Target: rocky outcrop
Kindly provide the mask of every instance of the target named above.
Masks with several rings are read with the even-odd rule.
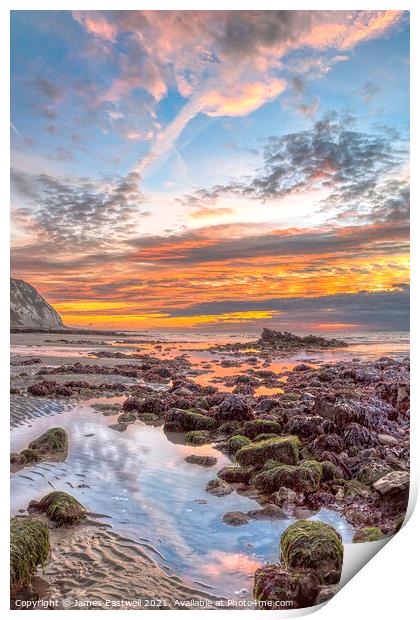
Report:
[[[10,319],[12,328],[31,328],[44,330],[51,329],[59,329],[64,327],[61,317],[47,301],[39,294],[35,288],[22,280],[15,279],[11,279],[10,288]]]

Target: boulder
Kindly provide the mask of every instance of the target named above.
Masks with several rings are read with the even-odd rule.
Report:
[[[54,522],[57,526],[70,525],[80,522],[86,514],[85,508],[72,496],[64,492],[58,491],[54,491],[42,498],[40,502],[35,501],[31,501],[28,507],[28,512],[45,512],[50,520]]]
[[[256,601],[258,609],[264,609],[281,610],[283,607],[289,609],[295,609],[308,607],[314,605],[317,597],[320,591],[320,581],[314,571],[291,571],[277,564],[270,564],[257,569],[254,575],[254,584],[253,595]]]
[[[211,494],[218,496],[222,496],[230,494],[233,490],[232,487],[223,480],[217,478],[209,481],[206,487],[206,491]]]
[[[281,463],[292,465],[296,464],[298,459],[300,442],[297,436],[288,436],[265,440],[258,442],[252,443],[240,449],[236,454],[236,459],[240,465],[245,466],[251,465],[255,467],[262,467],[267,460],[274,459]]]
[[[383,539],[386,535],[377,527],[374,526],[370,527],[365,527],[357,530],[353,537],[352,542],[353,543],[371,542]]]
[[[164,424],[165,430],[177,432],[197,430],[209,430],[217,428],[217,424],[214,418],[198,413],[194,410],[187,410],[189,411],[173,408],[168,411],[165,416],[165,422]]]
[[[255,417],[246,399],[236,394],[231,394],[220,403],[216,414],[216,418],[219,424],[232,420],[242,421],[251,420]]]
[[[279,465],[263,471],[254,476],[251,483],[263,491],[269,493],[279,490],[282,486],[294,491],[308,493],[318,490],[322,477],[322,464],[316,461],[303,461],[297,466],[279,464]]]
[[[273,420],[260,419],[256,419],[251,421],[246,422],[243,428],[243,435],[249,438],[254,439],[259,435],[265,433],[275,434],[278,435],[282,433],[282,429],[281,425],[277,422]]]
[[[199,465],[203,466],[208,467],[214,466],[217,462],[217,458],[215,457],[204,455],[197,455],[193,454],[186,457],[185,456],[185,460],[187,463]]]
[[[225,481],[229,483],[243,483],[248,484],[253,472],[253,468],[246,468],[239,466],[226,466],[218,472],[218,477]]]
[[[298,520],[287,527],[281,537],[280,543],[282,559],[287,569],[311,569],[315,571],[323,584],[327,576],[331,571],[335,571],[339,580],[341,572],[343,557],[343,546],[340,534],[331,526],[325,523],[318,521]]]
[[[227,450],[230,454],[234,454],[241,448],[251,443],[251,440],[243,435],[235,435],[230,437],[226,445]]]
[[[223,517],[223,522],[228,525],[237,526],[246,525],[249,521],[249,517],[244,513],[239,511],[227,512]]]

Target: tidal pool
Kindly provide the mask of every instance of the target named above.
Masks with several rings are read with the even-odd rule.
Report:
[[[11,475],[11,514],[26,508],[30,500],[37,499],[54,489],[70,492],[91,511],[102,515],[101,520],[111,525],[119,533],[129,536],[142,544],[149,555],[164,567],[195,582],[206,585],[214,593],[231,597],[248,596],[252,590],[252,573],[264,563],[278,561],[280,534],[293,519],[270,521],[250,521],[247,525],[235,528],[224,524],[222,518],[225,512],[235,510],[246,511],[260,507],[256,501],[236,492],[224,497],[215,497],[205,492],[206,483],[216,476],[217,471],[231,461],[212,446],[185,446],[183,433],[165,433],[161,426],[150,426],[138,421],[121,434],[107,427],[116,421],[116,416],[106,416],[92,408],[92,403],[86,403],[59,414],[38,417],[12,430],[11,451],[21,451],[33,439],[52,426],[62,426],[69,434],[69,450],[66,460],[62,462],[35,464]],[[351,540],[353,528],[338,514],[325,508],[311,517],[330,523],[342,533],[344,543]],[[184,459],[188,454],[205,454],[218,458],[216,466],[208,468],[186,463]]]

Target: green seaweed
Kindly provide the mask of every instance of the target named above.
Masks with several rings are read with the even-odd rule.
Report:
[[[179,432],[180,431],[205,430],[211,430],[218,426],[215,419],[209,416],[203,415],[192,409],[186,411],[179,409],[171,409],[165,417],[165,429],[169,431]]]
[[[12,518],[10,521],[10,586],[12,592],[17,592],[25,586],[29,584],[31,580],[36,574],[38,565],[44,569],[50,549],[49,540],[49,532],[47,524],[38,519],[32,518]]]
[[[210,441],[210,440],[207,432],[205,431],[195,430],[197,431],[189,431],[186,435],[185,440],[186,438],[186,443],[193,445],[200,445],[211,442]]]
[[[30,442],[28,448],[30,449],[39,450],[44,453],[49,453],[62,452],[68,449],[68,437],[66,431],[60,427],[54,427],[44,432],[41,436]]]
[[[265,492],[273,492],[277,490],[281,487],[286,487],[298,492],[312,492],[318,490],[322,477],[322,465],[318,461],[308,460],[302,462],[295,466],[276,463],[268,461],[265,466],[263,471],[254,476],[252,483]]]
[[[300,442],[298,437],[294,436],[285,436],[251,443],[240,449],[236,454],[236,459],[240,465],[246,466],[251,465],[257,467],[262,467],[267,460],[274,459],[287,464],[292,465],[296,464],[299,456],[299,450]]]
[[[357,530],[353,537],[352,542],[355,543],[370,542],[380,540],[384,538],[385,534],[377,527],[365,527]]]
[[[280,424],[273,420],[260,419],[256,419],[251,421],[246,422],[244,426],[243,433],[246,436],[254,440],[258,435],[265,433],[271,434],[278,435],[282,432],[282,428]]]
[[[31,509],[35,509],[42,512],[46,512],[48,518],[59,526],[65,525],[69,525],[77,523],[85,516],[86,512],[85,508],[72,496],[62,491],[55,491],[42,498],[40,502],[31,502],[30,507]]]
[[[330,571],[341,572],[343,556],[343,546],[340,534],[331,526],[325,523],[318,521],[298,520],[286,528],[281,537],[280,543],[282,560],[288,569],[312,569],[316,571],[319,577],[323,580]]]
[[[248,437],[241,435],[235,435],[231,437],[230,438],[227,443],[227,449],[229,453],[235,454],[238,450],[247,445],[251,443],[251,441]]]

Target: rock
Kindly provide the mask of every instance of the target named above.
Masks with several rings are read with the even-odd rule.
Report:
[[[192,409],[187,411],[174,408],[169,410],[165,416],[165,422],[164,426],[167,431],[173,431],[177,432],[197,430],[210,430],[216,428],[217,424],[214,418],[198,413]]]
[[[220,479],[214,479],[209,481],[206,487],[207,492],[217,496],[222,496],[230,494],[233,490],[231,486],[224,481]]]
[[[337,571],[339,580],[341,572],[343,557],[343,547],[340,534],[331,526],[319,521],[298,520],[287,527],[283,533],[280,542],[282,559],[288,569],[314,569],[321,582],[325,582],[325,578],[330,571]]]
[[[20,455],[24,458],[24,462],[29,463],[33,463],[42,460],[43,455],[39,450],[29,449],[31,448],[27,448],[21,451]]]
[[[260,520],[272,520],[281,519],[286,516],[284,512],[280,507],[275,504],[269,504],[260,509],[252,510],[247,512],[247,516],[251,519]]]
[[[209,456],[201,455],[193,455],[195,454],[185,457],[185,461],[191,464],[195,464],[203,466],[208,467],[214,466],[217,462],[217,458]]]
[[[308,444],[307,448],[309,452],[317,458],[321,457],[324,452],[330,452],[341,453],[344,449],[344,443],[342,438],[338,435],[330,433],[332,434],[323,434],[316,437],[313,441]]]
[[[408,471],[393,471],[388,473],[373,483],[373,488],[382,495],[388,495],[396,493],[401,494],[406,494],[409,490],[409,483],[410,479]]]
[[[86,514],[85,508],[72,496],[64,492],[59,491],[55,491],[42,498],[40,502],[35,501],[31,501],[28,507],[28,512],[45,512],[50,520],[54,522],[57,526],[70,525],[80,522]]]
[[[363,464],[360,468],[357,475],[357,480],[364,484],[368,486],[372,485],[386,474],[391,471],[391,469],[386,462],[378,459],[373,459]]]
[[[25,464],[27,461],[24,455],[17,453],[11,453],[10,458],[10,464],[21,465]]]
[[[271,495],[270,500],[277,505],[281,507],[290,507],[299,502],[299,498],[297,493],[291,489],[286,487],[281,487]]]
[[[357,528],[376,525],[381,519],[382,515],[381,511],[377,509],[374,505],[366,504],[361,504],[357,506],[352,506],[347,509],[344,513],[345,518],[354,526]]]
[[[286,431],[293,435],[296,435],[301,438],[308,438],[315,434],[319,432],[320,427],[323,420],[320,416],[301,415],[297,415],[291,417],[288,421],[286,427]]]
[[[335,464],[330,461],[322,461],[321,465],[322,465],[322,482],[343,478],[343,474],[341,468]]]
[[[129,397],[122,405],[123,410],[127,412],[135,411],[139,411],[141,407],[141,405],[140,400],[134,397]]]
[[[36,439],[29,443],[29,449],[38,450],[43,453],[49,454],[62,452],[68,450],[68,436],[65,430],[60,427],[55,427],[50,429],[49,429]]]
[[[319,579],[314,571],[290,571],[276,563],[257,569],[254,575],[254,585],[253,594],[255,599],[258,603],[258,609],[266,609],[281,610],[286,603],[288,609],[295,609],[308,607],[313,605],[320,591],[320,584]]]
[[[343,437],[346,448],[354,447],[358,448],[369,447],[373,446],[377,444],[377,440],[375,435],[367,428],[355,422],[350,424],[349,424],[343,433]]]
[[[368,486],[357,480],[350,480],[344,484],[343,489],[343,498],[346,503],[350,505],[354,503],[356,499],[366,499],[370,497],[371,491]]]
[[[251,443],[251,441],[249,438],[242,435],[235,435],[230,437],[226,445],[227,450],[230,454],[234,454],[241,448]]]
[[[246,468],[239,466],[228,466],[221,469],[218,473],[218,477],[225,481],[229,483],[249,483],[250,478],[253,473],[253,468]]]
[[[316,461],[303,461],[297,466],[279,464],[279,465],[263,471],[254,476],[251,483],[265,492],[271,493],[280,489],[280,487],[285,487],[291,489],[296,492],[315,492],[319,487],[322,476],[322,467],[320,463]]]
[[[194,392],[189,389],[186,387],[181,387],[171,392],[177,396],[182,397],[186,397],[188,398],[194,396]]]
[[[236,394],[232,394],[220,403],[216,416],[218,423],[221,424],[227,421],[234,420],[240,421],[251,420],[255,417],[249,405],[245,399]]]
[[[319,594],[315,600],[313,604],[313,605],[317,605],[325,603],[331,599],[336,593],[338,589],[338,585],[336,583],[335,585],[331,585],[323,586],[320,590]]]
[[[202,445],[210,442],[209,435],[206,431],[189,431],[186,435],[186,441],[188,444],[195,445]]]
[[[236,459],[240,465],[245,466],[251,465],[253,466],[262,467],[267,460],[274,459],[282,463],[293,465],[297,463],[299,452],[299,447],[300,443],[298,437],[294,436],[285,436],[249,444],[240,449],[236,454]]]
[[[24,587],[29,585],[32,579],[36,575],[38,566],[44,568],[50,551],[49,536],[49,532],[47,524],[38,519],[32,518],[12,518],[10,521],[10,586],[12,594],[19,591]]]
[[[400,442],[395,438],[389,435],[383,434],[379,434],[377,438],[379,442],[381,445],[390,446],[399,446]]]
[[[244,513],[239,511],[227,512],[223,517],[223,522],[228,525],[237,526],[246,525],[249,521],[249,517]]]
[[[119,432],[123,432],[128,429],[128,424],[125,422],[117,422],[117,423],[109,425],[109,429],[110,428]]]
[[[370,542],[383,539],[386,535],[377,527],[365,527],[356,531],[351,542],[354,543]]]
[[[125,412],[119,415],[117,419],[117,423],[120,424],[126,425],[134,423],[137,419],[137,417],[133,410],[130,412]]]
[[[256,419],[251,421],[246,422],[243,428],[243,435],[249,438],[254,439],[260,434],[267,433],[279,435],[282,431],[281,425],[277,422],[272,420],[260,419]]]

